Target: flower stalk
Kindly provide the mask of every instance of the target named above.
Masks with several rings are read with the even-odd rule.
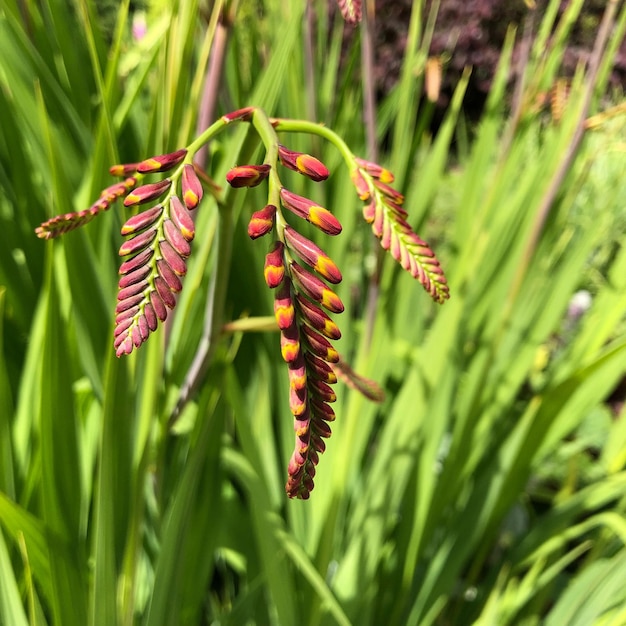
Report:
[[[251,124],[265,149],[264,162],[233,166],[225,178],[230,187],[219,204],[219,230],[216,270],[212,277],[206,315],[211,324],[201,341],[171,417],[172,424],[201,381],[221,334],[230,328],[223,320],[234,232],[233,217],[228,205],[232,190],[267,184],[267,202],[250,213],[247,232],[251,239],[271,237],[263,271],[266,285],[274,291],[274,324],[280,335],[280,355],[286,363],[290,389],[288,401],[294,420],[295,447],[288,465],[287,496],[304,500],[310,496],[320,455],[325,451],[335,413],[331,407],[337,396],[332,386],[340,379],[375,401],[381,397],[375,384],[359,377],[341,358],[333,342],[341,338],[341,330],[331,316],[344,312],[344,305],[334,288],[344,279],[338,265],[317,243],[299,231],[304,221],[316,226],[323,236],[338,237],[343,232],[340,220],[330,209],[291,191],[281,182],[281,168],[294,171],[321,185],[331,173],[317,157],[292,150],[279,141],[278,133],[306,133],[328,140],[342,155],[359,199],[363,202],[363,216],[382,246],[406,270],[418,279],[436,302],[443,302],[449,295],[446,279],[432,250],[409,226],[403,196],[391,186],[394,175],[381,165],[355,156],[344,141],[328,128],[305,121],[273,119],[254,106],[223,115],[187,147],[132,163],[111,166],[110,173],[125,179],[106,188],[91,208],[51,218],[35,230],[40,238],[53,238],[92,220],[119,200],[123,206],[140,209],[126,220],[120,232],[126,239],[120,246],[121,263],[112,343],[118,357],[131,354],[167,319],[182,289],[197,230],[190,213],[200,206],[208,176],[192,164],[194,155],[218,134],[238,123]],[[167,173],[167,177],[147,183],[143,177]],[[215,195],[216,184],[210,183],[206,187]]]

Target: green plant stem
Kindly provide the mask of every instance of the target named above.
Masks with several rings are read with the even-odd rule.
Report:
[[[196,152],[197,152],[207,143],[218,134],[223,131],[228,124],[224,119],[220,118],[199,135],[192,143],[187,146],[188,154],[185,162],[191,163]]]
[[[335,132],[324,126],[319,124],[302,120],[294,120],[278,118],[274,118],[270,119],[273,129],[277,132],[305,133],[319,136],[325,139],[335,146],[342,156],[350,169],[356,167],[353,154],[348,146]]]
[[[268,181],[268,201],[280,210],[280,196],[279,196],[281,185],[278,175],[274,166],[278,159],[278,136],[270,120],[263,110],[256,108],[252,117],[252,123],[266,149],[266,156],[264,162],[270,164],[272,167]]]

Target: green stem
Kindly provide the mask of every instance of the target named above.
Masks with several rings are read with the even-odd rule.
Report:
[[[191,163],[196,152],[202,148],[204,144],[208,143],[211,139],[221,132],[229,123],[222,118],[219,119],[211,125],[203,132],[187,147],[188,153],[185,162]]]
[[[334,145],[340,153],[351,171],[357,167],[354,159],[354,155],[346,143],[333,131],[326,127],[316,123],[300,120],[277,119],[270,120],[272,127],[275,132],[284,132],[305,133],[319,136],[325,139]]]
[[[262,109],[256,108],[252,116],[252,123],[266,149],[266,154],[264,162],[272,166],[268,180],[268,202],[276,207],[280,212],[280,190],[282,186],[275,167],[278,160],[278,148],[279,140],[276,132],[267,114]]]

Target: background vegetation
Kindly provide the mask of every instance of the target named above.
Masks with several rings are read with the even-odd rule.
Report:
[[[0,479],[0,624],[14,625],[209,624],[474,624],[623,625],[626,621],[626,422],[622,409],[626,366],[625,119],[623,93],[607,90],[613,59],[626,31],[625,2],[611,0],[594,34],[596,53],[557,91],[566,45],[585,3],[552,1],[536,8],[535,31],[506,36],[480,121],[471,124],[461,111],[470,70],[457,82],[435,135],[430,132],[435,105],[423,95],[441,66],[428,60],[435,13],[414,1],[396,84],[376,100],[371,79],[377,51],[367,24],[349,28],[326,2],[149,2],[141,14],[122,1],[108,31],[92,2],[0,0]],[[247,217],[264,203],[262,191],[221,194],[235,221],[231,255],[219,245],[220,224],[213,197],[199,209],[195,249],[173,323],[129,358],[115,359],[112,343],[122,208],[99,218],[88,227],[46,244],[34,236],[34,227],[53,215],[87,207],[109,182],[108,165],[170,151],[190,143],[199,116],[215,107],[213,116],[247,105],[263,106],[271,115],[318,120],[337,131],[359,155],[378,159],[395,173],[414,227],[436,250],[450,281],[451,299],[440,308],[396,264],[385,262],[377,281],[377,252],[338,154],[329,146],[302,136],[289,136],[289,146],[319,155],[334,173],[326,184],[314,188],[294,177],[290,188],[310,195],[339,215],[345,230],[328,251],[343,270],[340,350],[360,373],[380,381],[387,398],[378,406],[347,388],[339,389],[338,416],[309,501],[289,501],[283,488],[294,433],[277,334],[229,334],[221,340],[199,392],[173,426],[169,419],[203,331],[208,285],[219,264],[228,263],[230,281],[223,311],[227,319],[271,314],[272,296],[261,279],[265,245],[246,238]],[[249,147],[243,128],[210,145],[206,168],[217,183]],[[220,85],[203,86],[223,66]],[[137,37],[144,16],[148,30]]]

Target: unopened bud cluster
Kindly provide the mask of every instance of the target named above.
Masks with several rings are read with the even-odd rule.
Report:
[[[314,478],[319,456],[325,449],[324,439],[331,435],[329,423],[336,418],[331,405],[337,398],[331,386],[338,381],[332,366],[340,357],[330,341],[341,338],[341,332],[328,313],[341,313],[344,309],[341,299],[326,283],[337,284],[342,280],[341,272],[335,263],[318,245],[287,223],[282,209],[314,225],[326,235],[338,235],[342,229],[340,222],[332,213],[312,200],[298,195],[280,185],[278,206],[270,203],[252,214],[248,227],[248,233],[252,240],[275,231],[276,236],[266,257],[264,275],[268,287],[275,290],[274,315],[281,334],[281,356],[288,366],[290,389],[289,405],[294,418],[295,446],[288,468],[287,494],[293,498],[307,499],[314,485]],[[293,151],[278,144],[277,153],[280,164],[318,183],[329,177],[328,168],[313,156]],[[255,186],[270,176],[272,164],[236,166],[227,174],[227,181],[235,187]]]
[[[374,401],[381,400],[381,390],[371,381],[359,376],[341,359],[332,342],[341,338],[341,331],[330,315],[343,312],[344,306],[333,286],[342,282],[342,273],[333,259],[318,244],[300,232],[301,219],[314,226],[326,236],[338,236],[342,231],[342,224],[332,212],[311,199],[294,193],[281,183],[279,169],[285,167],[317,183],[327,180],[330,172],[321,161],[310,155],[292,150],[279,143],[277,132],[307,132],[324,136],[338,147],[348,166],[357,195],[363,203],[363,216],[384,249],[440,303],[450,296],[446,279],[432,250],[410,227],[403,195],[393,188],[394,174],[378,164],[355,157],[343,141],[331,131],[303,121],[271,119],[257,107],[247,107],[222,116],[188,147],[133,163],[112,166],[109,173],[123,179],[103,190],[95,203],[87,209],[54,217],[35,229],[37,236],[49,240],[88,222],[111,207],[119,199],[125,207],[140,211],[125,221],[120,233],[127,238],[119,249],[121,262],[115,318],[114,345],[117,356],[127,355],[142,344],[175,307],[177,295],[181,290],[196,229],[190,213],[199,206],[203,195],[200,174],[216,194],[221,191],[191,162],[195,152],[215,135],[234,123],[253,123],[266,149],[266,163],[237,165],[229,171],[225,179],[234,188],[255,187],[267,181],[268,201],[252,213],[247,224],[250,239],[272,236],[264,267],[265,282],[274,292],[274,315],[280,334],[280,351],[287,365],[290,385],[289,406],[294,418],[295,444],[288,468],[287,493],[292,498],[307,499],[313,487],[319,455],[325,450],[325,439],[331,435],[330,423],[336,418],[331,406],[336,397],[332,386],[339,378]],[[353,21],[360,19],[361,2],[339,2],[345,17]]]
[[[167,311],[176,305],[176,295],[182,288],[182,278],[187,271],[186,260],[191,251],[190,242],[194,239],[195,227],[189,212],[198,206],[203,194],[201,183],[191,163],[182,163],[187,155],[186,148],[171,153],[155,156],[140,162],[111,166],[111,175],[124,177],[125,181],[112,185],[103,191],[100,198],[90,209],[57,217],[41,225],[36,231],[39,236],[45,238],[55,237],[90,220],[100,212],[109,208],[115,200],[123,198],[123,205],[128,208],[158,202],[128,219],[121,229],[121,234],[129,238],[119,248],[119,255],[125,259],[121,266],[115,320],[114,345],[117,356],[128,354],[135,348],[139,347],[167,316]],[[178,168],[172,177],[137,186],[146,175],[171,171]],[[175,193],[180,181],[180,196]]]
[[[124,206],[129,207],[159,201],[155,205],[131,217],[121,229],[121,234],[130,237],[120,246],[119,255],[127,258],[121,266],[114,336],[114,345],[117,356],[128,354],[135,348],[139,347],[157,327],[158,323],[166,320],[169,309],[174,309],[177,295],[182,290],[182,278],[187,272],[186,260],[191,253],[191,243],[195,234],[195,226],[189,211],[197,207],[202,197],[202,186],[192,164],[184,163],[176,176],[135,188],[124,200]],[[173,153],[150,158],[137,165],[137,172],[142,174],[168,171],[179,165],[186,157],[186,150],[180,150]],[[176,194],[176,180],[180,178],[180,195]],[[126,169],[130,166],[114,166],[113,172]]]
[[[404,196],[389,185],[394,181],[393,174],[379,165],[359,158],[355,158],[351,176],[357,194],[364,203],[363,216],[366,222],[370,224],[374,234],[380,241],[381,246],[407,271],[420,282],[436,302],[442,303],[449,298],[449,288],[443,271],[434,253],[426,242],[415,233],[407,220],[408,212],[403,208]]]

